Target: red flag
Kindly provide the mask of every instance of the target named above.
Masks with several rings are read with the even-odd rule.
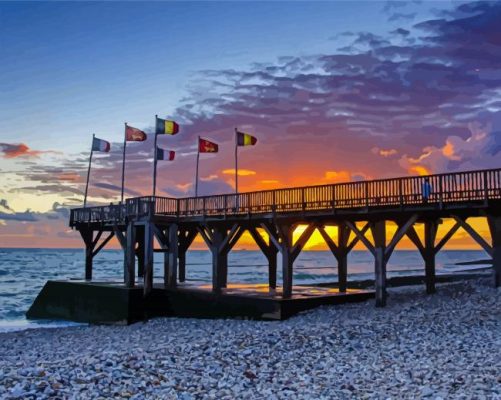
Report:
[[[126,126],[126,131],[125,133],[126,137],[126,141],[145,141],[147,137],[146,133],[141,130],[138,129],[130,126]]]
[[[217,144],[205,139],[199,138],[199,152],[204,153],[214,153],[218,152],[218,144]]]

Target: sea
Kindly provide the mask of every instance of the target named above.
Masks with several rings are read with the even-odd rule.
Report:
[[[82,249],[16,249],[0,248],[0,332],[32,328],[40,328],[75,325],[71,323],[58,321],[28,321],[25,317],[26,312],[47,280],[68,279],[82,279],[84,275],[84,255]],[[293,279],[295,284],[310,284],[337,281],[335,257],[328,251],[303,251],[295,262]],[[232,251],[229,255],[228,283],[267,283],[267,263],[265,257],[258,251]],[[446,274],[487,267],[480,260],[487,258],[483,251],[443,250],[437,254],[436,265],[437,274]],[[123,279],[123,253],[119,250],[103,250],[95,257],[93,273],[96,280],[110,280]],[[423,275],[423,260],[417,251],[396,250],[392,255],[387,266],[388,276]],[[211,254],[207,251],[193,251],[187,252],[187,280],[211,282]],[[348,281],[374,279],[373,255],[366,251],[352,251],[348,258]],[[163,256],[155,253],[154,275],[156,280],[163,280]],[[278,267],[278,284],[280,284],[281,272]]]

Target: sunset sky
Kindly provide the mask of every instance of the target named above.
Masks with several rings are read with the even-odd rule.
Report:
[[[193,196],[197,135],[219,143],[219,154],[200,156],[200,195],[234,191],[233,132],[235,125],[258,138],[258,145],[240,150],[239,190],[243,191],[462,170],[501,167],[501,2],[412,1],[408,2],[179,2],[0,2],[0,247],[82,247],[79,235],[68,228],[69,208],[82,205],[92,133],[113,143],[111,153],[95,156],[89,191],[89,204],[106,204],[119,199],[124,122],[151,133],[155,115],[176,120],[182,128],[177,136],[159,138],[159,146],[177,152],[175,162],[159,162],[157,196]],[[126,196],[151,195],[153,139],[151,134],[146,142],[127,144]],[[451,244],[453,248],[476,247],[462,230]],[[308,248],[323,249],[320,238],[315,235]],[[487,232],[483,221],[474,221],[480,232]],[[241,247],[251,248],[250,238],[243,237]]]

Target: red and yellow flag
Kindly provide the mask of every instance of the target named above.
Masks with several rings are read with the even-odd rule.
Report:
[[[257,138],[249,134],[238,131],[236,132],[237,136],[237,145],[240,146],[246,146],[255,145],[257,142]]]
[[[126,141],[145,141],[147,137],[146,133],[141,130],[138,129],[127,125],[125,131]]]
[[[218,144],[217,144],[205,139],[199,138],[199,152],[204,153],[214,153],[218,152]]]

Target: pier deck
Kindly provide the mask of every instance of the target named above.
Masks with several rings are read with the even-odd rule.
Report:
[[[348,254],[358,242],[362,243],[374,257],[375,289],[376,306],[386,305],[386,265],[399,241],[406,235],[422,256],[427,293],[435,292],[435,256],[458,230],[462,229],[486,251],[493,264],[493,285],[501,286],[501,168],[495,169],[366,181],[190,198],[140,197],[127,199],[124,204],[72,209],[69,226],[79,231],[85,244],[86,254],[85,279],[92,282],[92,259],[115,236],[124,251],[124,285],[128,288],[136,288],[136,278],[140,277],[143,296],[147,299],[153,292],[153,255],[160,253],[164,256],[164,290],[173,290],[186,280],[186,253],[197,234],[202,237],[212,254],[212,275],[211,292],[218,295],[228,289],[228,254],[244,232],[248,231],[268,261],[268,288],[278,290],[282,299],[293,299],[297,290],[293,283],[293,263],[315,230],[320,233],[333,255],[333,260],[337,265],[340,293],[347,293]],[[487,240],[466,221],[472,217],[483,217],[488,223],[491,240]],[[438,228],[444,218],[454,219],[454,225],[443,237],[437,238]],[[386,225],[390,220],[399,227],[392,237],[388,237]],[[297,240],[293,240],[293,233],[298,224],[307,226]],[[336,239],[328,234],[325,226],[337,226]],[[278,253],[282,270],[283,281],[277,283]],[[420,237],[415,228],[416,224],[424,224],[424,236]],[[160,247],[153,248],[156,241]]]

